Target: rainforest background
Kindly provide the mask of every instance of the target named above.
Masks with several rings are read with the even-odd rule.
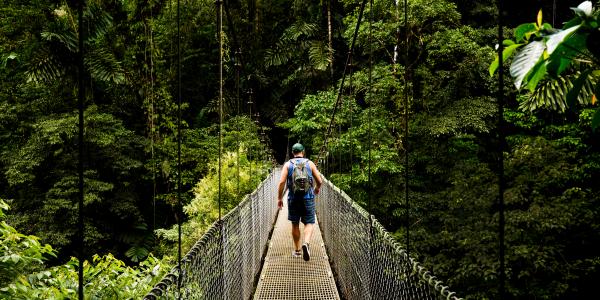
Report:
[[[0,8],[0,226],[0,297],[19,298],[75,297],[77,284],[75,236],[77,232],[77,33],[85,30],[85,240],[86,274],[94,274],[86,296],[139,298],[175,264],[177,233],[177,45],[176,0],[87,0],[83,26],[77,25],[76,1],[42,0],[4,0]],[[412,254],[464,299],[498,299],[498,190],[497,79],[487,72],[497,43],[497,11],[494,0],[408,0],[408,20],[405,24],[403,2],[377,0],[367,6],[328,146],[329,158],[321,165],[326,176],[366,208],[371,201],[371,213],[402,242],[409,228]],[[308,155],[315,160],[330,120],[353,31],[357,21],[360,2],[347,0],[293,1],[227,0],[228,13],[224,18],[224,179],[224,209],[231,209],[265,177],[270,167],[285,162],[290,145],[298,141],[308,147]],[[534,109],[524,104],[539,100],[527,92],[519,91],[508,81],[505,112],[506,240],[507,288],[510,299],[583,299],[592,294],[600,277],[600,135],[590,127],[596,105],[593,101],[564,110],[543,105]],[[181,1],[182,184],[184,251],[217,219],[218,101],[218,51],[215,1]],[[571,17],[579,1],[504,0],[507,38],[520,23],[534,22],[540,8],[545,21],[558,28]],[[404,192],[406,171],[409,176],[408,219]],[[409,164],[405,169],[404,156],[408,150]],[[408,116],[408,135],[403,125]]]

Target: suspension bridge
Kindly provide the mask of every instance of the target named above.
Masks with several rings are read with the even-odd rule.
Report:
[[[220,220],[214,223],[183,258],[180,265],[174,267],[144,298],[148,300],[161,299],[394,299],[460,299],[449,288],[436,278],[405,251],[375,218],[329,181],[325,180],[317,199],[317,225],[311,243],[311,259],[307,262],[297,257],[292,257],[293,244],[286,209],[277,209],[276,190],[280,172],[275,170],[258,187]]]

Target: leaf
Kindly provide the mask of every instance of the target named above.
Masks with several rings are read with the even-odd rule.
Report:
[[[537,63],[544,52],[545,46],[543,42],[539,41],[535,41],[530,43],[518,52],[515,57],[510,67],[510,75],[514,78],[514,82],[517,89],[520,89],[523,81],[525,77]]]
[[[70,51],[74,53],[78,52],[78,39],[75,33],[71,31],[54,32],[46,31],[41,33],[41,37],[48,41],[56,41],[60,43],[64,46]]]
[[[552,54],[557,47],[572,33],[578,29],[581,25],[579,25],[560,31],[549,36],[548,40],[546,42],[548,54]]]
[[[536,64],[528,77],[529,77],[527,84],[528,89],[533,93],[539,81],[543,78],[546,73],[546,62],[542,60]]]
[[[572,89],[568,92],[566,99],[567,104],[570,108],[571,107],[575,104],[575,102],[578,97],[583,85],[587,80],[592,71],[593,70],[589,69],[581,73],[581,74],[578,78],[573,84],[573,85]]]
[[[522,46],[522,44],[513,44],[511,45],[506,47],[503,51],[503,62],[507,60],[514,52],[518,47]],[[499,62],[498,57],[497,55],[495,59],[492,63],[489,68],[489,72],[490,76],[493,76],[499,66]]]
[[[579,16],[584,17],[584,16],[588,17],[592,15],[593,8],[592,3],[591,1],[585,1],[583,2],[575,8],[571,8],[572,10],[576,12]]]
[[[522,24],[518,26],[515,30],[515,39],[517,43],[522,42],[527,34],[529,33],[536,32],[537,30],[536,25],[533,23],[525,23],[527,24]]]
[[[313,67],[318,70],[326,70],[330,62],[329,55],[328,47],[324,43],[317,41],[312,41],[310,45],[308,53],[309,53],[309,59]]]
[[[543,19],[542,9],[540,9],[537,16],[537,22],[538,28],[541,28],[542,26],[542,17]]]
[[[549,58],[548,69],[548,73],[552,76],[558,76],[565,70],[566,70],[573,60],[575,58],[579,55],[582,49],[585,49],[586,46],[587,34],[583,34],[577,33],[570,36],[557,46],[557,49],[551,54]]]

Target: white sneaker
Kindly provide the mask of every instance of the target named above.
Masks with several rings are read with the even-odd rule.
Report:
[[[302,254],[301,250],[294,250],[292,253],[292,257],[294,258],[302,256]]]

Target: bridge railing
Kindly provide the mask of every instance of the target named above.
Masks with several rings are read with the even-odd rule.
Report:
[[[317,211],[319,223],[323,236],[328,254],[332,262],[340,292],[345,299],[450,299],[455,300],[460,299],[416,261],[408,255],[405,251],[374,217],[357,204],[345,193],[325,179],[317,204]]]
[[[278,211],[275,196],[276,185],[279,178],[280,171],[274,171],[259,186],[255,191],[245,197],[240,204],[233,209],[219,221],[215,222],[182,259],[181,266],[181,273],[179,266],[174,267],[144,298],[149,300],[160,299],[250,299],[252,295],[257,277],[262,265],[262,258],[265,253],[269,235],[272,229]],[[181,276],[181,287],[177,286]]]

